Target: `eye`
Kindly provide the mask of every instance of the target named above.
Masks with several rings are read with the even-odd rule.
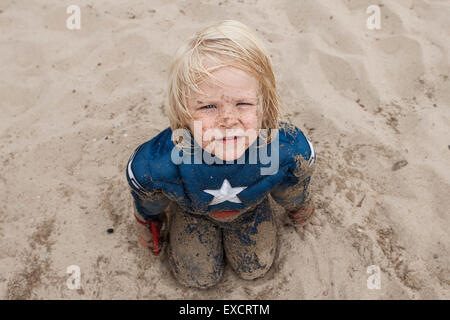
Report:
[[[203,106],[199,109],[212,109],[217,107],[214,105],[205,105],[207,106]]]
[[[251,105],[253,104],[242,102],[238,103],[236,104],[238,105]]]

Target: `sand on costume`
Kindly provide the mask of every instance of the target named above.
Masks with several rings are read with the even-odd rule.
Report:
[[[450,299],[450,215],[450,172],[448,168],[450,153],[450,68],[449,1],[411,0],[382,1],[362,0],[282,0],[275,5],[269,0],[220,1],[1,0],[0,10],[0,299],[392,299]],[[309,186],[316,207],[311,223],[300,237],[286,217],[285,209],[270,198],[277,228],[277,249],[272,266],[264,276],[251,281],[242,280],[228,264],[224,268],[221,281],[208,290],[185,289],[172,275],[165,247],[157,257],[141,247],[136,237],[138,224],[133,216],[134,205],[124,172],[132,151],[170,126],[166,82],[170,60],[182,41],[203,28],[223,19],[239,20],[249,26],[264,43],[272,60],[280,96],[290,121],[308,137],[317,153],[316,170]],[[81,30],[69,30],[66,25],[68,5],[80,6]],[[379,3],[381,29],[367,29],[367,8]],[[78,266],[81,274],[79,288],[66,286],[74,276],[72,266]],[[380,288],[368,288],[368,280],[376,278],[378,272]]]

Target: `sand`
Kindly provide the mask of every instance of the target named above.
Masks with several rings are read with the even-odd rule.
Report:
[[[450,179],[450,64],[450,2],[441,0],[359,1],[240,1],[76,1],[81,7],[81,30],[68,30],[66,8],[75,1],[49,1],[1,0],[0,8],[0,299],[9,299],[323,299],[450,299],[449,235]],[[165,81],[170,57],[185,38],[201,28],[221,19],[235,19],[250,25],[263,40],[271,53],[281,95],[291,121],[307,134],[317,150],[317,166],[312,186],[315,196],[317,219],[303,239],[289,226],[280,225],[279,251],[272,268],[264,278],[251,281],[240,280],[227,265],[220,285],[208,290],[187,289],[178,285],[168,269],[167,259],[154,257],[138,246],[131,199],[125,177],[125,165],[134,148],[167,127]],[[368,30],[366,8],[372,4],[381,4],[381,30]],[[72,265],[80,266],[81,288],[69,290],[67,268]],[[368,266],[380,267],[380,289],[368,289]],[[278,219],[283,221],[283,210],[278,206]]]

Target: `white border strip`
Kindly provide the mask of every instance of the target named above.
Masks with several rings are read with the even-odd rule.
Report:
[[[135,150],[130,158],[129,163],[128,161],[127,171],[131,181],[136,188],[136,189],[141,190],[145,189],[139,184],[139,183],[135,177],[131,167],[133,161],[136,154],[139,149],[139,148]]]

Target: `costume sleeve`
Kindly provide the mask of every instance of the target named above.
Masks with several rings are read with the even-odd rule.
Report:
[[[271,192],[272,198],[279,204],[285,208],[287,212],[297,210],[307,205],[311,198],[309,187],[312,175],[315,168],[315,161],[316,157],[312,143],[300,132],[295,141],[295,145],[288,164],[287,163],[286,175],[282,182],[277,185]]]
[[[151,177],[151,168],[148,160],[137,154],[139,150],[139,148],[134,151],[127,165],[126,175],[130,190],[134,200],[134,204],[138,215],[139,215],[141,220],[149,221],[155,221],[159,220],[161,214],[167,207],[170,201],[161,190],[156,189],[152,184]]]

